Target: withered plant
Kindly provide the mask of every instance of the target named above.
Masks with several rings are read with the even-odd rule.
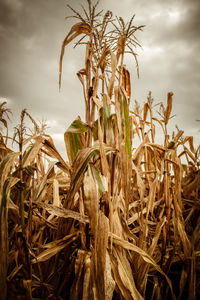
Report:
[[[133,25],[134,17],[126,24],[122,18],[114,18],[111,12],[97,12],[98,2],[93,5],[91,1],[87,0],[88,9],[83,8],[83,15],[69,6],[73,13],[71,17],[79,21],[72,27],[62,44],[60,59],[59,87],[61,88],[62,65],[65,47],[75,39],[75,46],[85,47],[85,58],[83,68],[76,73],[83,87],[83,101],[85,101],[85,121],[78,117],[65,132],[64,137],[68,159],[67,163],[58,152],[51,137],[42,130],[27,111],[23,110],[20,124],[16,129],[14,140],[19,144],[19,152],[15,153],[7,147],[5,137],[1,134],[0,195],[0,277],[1,299],[166,299],[199,299],[199,260],[200,248],[199,235],[200,219],[199,215],[200,203],[199,145],[195,150],[192,137],[184,136],[184,132],[177,127],[175,132],[170,135],[167,128],[171,117],[173,92],[168,93],[166,106],[161,103],[159,115],[156,115],[154,101],[150,92],[144,106],[135,101],[134,109],[129,109],[132,104],[130,73],[124,63],[126,53],[132,54],[138,71],[138,66],[136,49],[140,46],[135,34],[144,27]],[[31,135],[26,134],[24,122],[25,115],[31,120],[34,128]],[[157,127],[161,127],[163,134],[163,143],[156,141]],[[2,120],[4,105],[2,103],[0,116]],[[134,147],[136,139],[140,141],[139,147]]]

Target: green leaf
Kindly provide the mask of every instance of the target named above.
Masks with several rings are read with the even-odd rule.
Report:
[[[94,141],[98,140],[98,121],[97,119],[94,123],[93,130],[93,137]]]
[[[88,131],[89,127],[88,125],[83,122],[82,122],[80,118],[77,118],[70,126],[66,132],[65,131],[64,137],[66,148],[69,160],[72,165],[74,161],[79,150],[84,149],[86,144],[85,140],[85,137],[84,133]]]
[[[90,147],[83,149],[79,151],[75,160],[72,167],[73,171],[71,178],[71,192],[74,196],[80,186],[83,179],[84,174],[89,163],[93,157],[100,154],[99,144],[97,144],[92,147]],[[116,152],[116,149],[113,148],[105,144],[103,144],[106,154],[108,154],[111,152]]]
[[[78,117],[70,126],[67,131],[69,134],[69,132],[74,133],[83,133],[88,131],[89,127],[87,124],[81,121],[80,117]]]
[[[97,168],[94,166],[94,172],[96,180],[98,184],[98,185],[100,196],[102,196],[102,195],[105,191],[105,190],[101,177],[102,176]]]

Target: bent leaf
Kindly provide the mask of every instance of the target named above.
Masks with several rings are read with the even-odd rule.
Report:
[[[82,122],[80,118],[77,118],[70,126],[67,130],[64,135],[65,144],[69,160],[72,165],[74,161],[79,150],[85,148],[86,144],[85,137],[84,133],[88,131],[89,127],[88,125]]]

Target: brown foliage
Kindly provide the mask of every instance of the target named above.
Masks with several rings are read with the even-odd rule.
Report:
[[[84,8],[84,17],[71,8],[77,18],[81,21],[73,26],[62,45],[60,61],[60,85],[61,81],[62,61],[65,47],[78,36],[87,37],[85,68],[77,73],[83,87],[85,102],[86,118],[84,123],[79,118],[75,120],[65,133],[65,141],[69,162],[65,162],[57,150],[51,137],[42,130],[26,110],[22,111],[20,124],[16,129],[14,140],[19,146],[19,152],[14,152],[8,148],[8,136],[1,134],[0,147],[0,275],[1,299],[18,299],[185,299],[185,294],[193,300],[199,296],[199,255],[200,251],[199,232],[200,222],[199,213],[200,205],[199,201],[200,195],[199,147],[195,148],[192,137],[183,137],[183,131],[178,129],[176,134],[169,135],[167,128],[172,109],[172,93],[168,93],[166,109],[162,103],[160,113],[161,118],[155,117],[153,101],[150,93],[142,109],[136,101],[134,110],[130,111],[131,97],[130,74],[124,64],[124,54],[128,51],[137,56],[130,46],[138,45],[134,32],[143,28],[132,26],[133,18],[126,25],[120,17],[115,24],[111,12],[107,12],[100,21],[101,13],[96,13],[96,6],[88,0],[88,13]],[[25,117],[30,118],[34,128],[32,136],[26,135]],[[159,125],[163,131],[163,144],[156,141],[156,130]],[[1,120],[7,130],[7,123],[3,116],[5,109],[2,103],[0,114]],[[137,139],[141,140],[138,148],[132,148]],[[83,43],[81,38],[76,45]],[[115,29],[108,29],[111,24]],[[182,162],[184,156],[186,164]]]

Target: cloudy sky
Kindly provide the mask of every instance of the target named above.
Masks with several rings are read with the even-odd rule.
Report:
[[[71,14],[66,4],[70,4],[81,11],[80,4],[85,4],[87,0],[0,0],[0,101],[7,100],[8,106],[13,112],[11,127],[15,126],[19,120],[20,113],[23,108],[27,108],[31,115],[37,120],[46,120],[58,148],[63,152],[63,134],[71,122],[79,115],[83,116],[84,106],[81,87],[75,73],[84,66],[83,51],[80,47],[75,50],[71,47],[67,48],[64,60],[62,89],[60,94],[58,88],[58,67],[61,44],[72,24],[70,20],[65,20],[65,17]],[[150,89],[156,102],[165,101],[167,92],[174,91],[174,103],[173,112],[177,117],[171,121],[171,127],[177,124],[185,131],[185,135],[194,135],[197,143],[199,140],[200,123],[196,121],[200,116],[200,0],[192,0],[101,0],[99,6],[105,10],[112,10],[114,15],[122,16],[127,22],[132,15],[136,14],[135,25],[146,25],[144,32],[139,32],[137,36],[143,47],[139,52],[140,79],[137,78],[134,61],[129,63],[127,67],[131,71],[133,84],[132,89],[133,100],[136,99],[142,104],[145,100]]]

